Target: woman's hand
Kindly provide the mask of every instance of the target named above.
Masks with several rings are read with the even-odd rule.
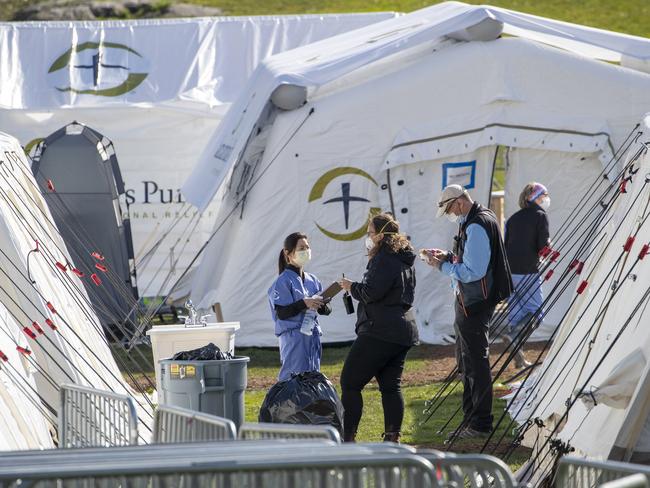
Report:
[[[351,288],[353,282],[350,280],[345,278],[341,278],[343,279],[338,280],[338,282],[342,289],[343,289],[347,292],[349,292]]]
[[[317,310],[324,305],[325,302],[322,298],[318,296],[313,296],[315,297],[307,298],[303,298],[303,300],[307,307],[311,310]]]

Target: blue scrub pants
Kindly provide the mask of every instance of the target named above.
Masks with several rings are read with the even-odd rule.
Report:
[[[322,353],[322,349],[320,337],[321,334],[319,329],[315,326],[310,337],[295,329],[286,331],[279,336],[280,357],[282,365],[278,377],[278,381],[284,381],[290,379],[292,373],[300,373],[310,371],[319,371]]]
[[[510,308],[508,317],[510,328],[509,335],[514,338],[525,324],[531,315],[535,315],[538,321],[541,321],[543,296],[541,286],[542,280],[538,273],[525,275],[519,274],[513,274],[512,278],[515,290],[509,299]]]

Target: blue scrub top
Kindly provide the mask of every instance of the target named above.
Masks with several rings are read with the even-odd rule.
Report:
[[[268,291],[269,302],[273,319],[275,323],[275,335],[279,336],[288,330],[299,329],[304,318],[306,310],[299,314],[284,320],[279,319],[275,310],[275,305],[286,306],[303,299],[308,298],[321,293],[323,289],[320,281],[312,274],[304,272],[304,282],[301,278],[299,274],[290,269],[285,269],[274,282]],[[318,325],[318,319],[316,316],[316,327],[320,334],[320,328]]]

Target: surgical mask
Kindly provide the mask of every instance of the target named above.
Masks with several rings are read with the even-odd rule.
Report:
[[[365,240],[365,246],[367,251],[370,251],[375,245],[374,241],[368,236],[367,236]]]
[[[550,207],[551,201],[550,197],[546,196],[548,197],[543,198],[539,205],[543,210],[547,211]]]
[[[459,217],[461,216],[451,213],[447,213],[445,214],[448,220],[452,223],[458,223],[459,221]]]
[[[295,264],[296,264],[300,267],[304,267],[311,259],[311,249],[306,249],[308,250],[297,251],[295,252],[295,256],[293,260]]]

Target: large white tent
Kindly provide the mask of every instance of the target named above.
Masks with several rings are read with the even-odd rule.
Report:
[[[554,457],[546,453],[557,446],[548,438],[562,441],[564,448],[572,448],[578,454],[596,458],[650,463],[650,332],[647,326],[650,321],[648,305],[650,298],[650,154],[650,116],[646,116],[634,135],[634,141],[621,161],[627,166],[622,178],[629,180],[622,189],[616,180],[603,200],[612,202],[606,210],[600,210],[606,215],[592,240],[592,247],[581,274],[582,285],[574,295],[574,302],[560,328],[541,368],[525,381],[510,407],[510,413],[524,426],[529,419],[537,420],[525,428],[525,444],[534,448],[533,463],[542,466],[553,462]],[[599,205],[597,199],[588,205]]]
[[[213,224],[213,209],[208,209],[199,219],[195,210],[183,204],[178,187],[187,177],[231,102],[236,99],[247,78],[260,61],[268,56],[395,16],[392,12],[363,14],[248,17],[86,22],[44,22],[0,23],[0,129],[10,132],[25,146],[32,148],[36,142],[75,120],[96,130],[113,142],[126,184],[126,201],[129,205],[137,261],[141,263],[146,252],[163,236],[168,236],[146,268],[141,267],[138,283],[141,295],[152,296],[159,292],[169,269],[183,269],[206,238]]]
[[[454,227],[443,219],[434,220],[434,204],[444,184],[463,183],[478,200],[487,204],[497,146],[507,146],[506,214],[512,214],[519,190],[531,179],[546,182],[554,199],[550,215],[552,232],[561,224],[650,104],[650,75],[602,60],[643,67],[650,54],[650,40],[545,19],[497,8],[448,2],[271,57],[256,69],[239,99],[232,106],[182,190],[189,202],[204,210],[216,199],[220,206],[213,235],[192,282],[192,298],[204,309],[220,301],[225,318],[243,322],[237,341],[243,345],[275,345],[266,292],[276,273],[276,261],[284,236],[299,229],[308,233],[315,256],[309,268],[326,284],[342,275],[358,280],[366,264],[363,242],[368,214],[375,209],[392,210],[416,247],[450,247]],[[448,283],[420,262],[417,271],[416,309],[422,340],[441,343],[452,328],[452,298]],[[353,317],[347,317],[336,299],[333,315],[323,319],[325,342],[353,339]],[[566,295],[546,319],[549,326],[556,324],[569,301]],[[342,202],[352,196],[362,200]]]
[[[34,179],[28,162],[17,139],[0,132],[0,352],[0,408],[0,450],[52,447],[59,403],[59,386],[63,383],[82,384],[103,390],[129,394],[136,400],[142,438],[146,441],[151,430],[152,410],[150,402],[143,396],[133,392],[123,379],[106,341],[103,331],[85,292],[81,279],[70,270],[64,272],[56,263],[66,263],[70,260],[63,241]]]

